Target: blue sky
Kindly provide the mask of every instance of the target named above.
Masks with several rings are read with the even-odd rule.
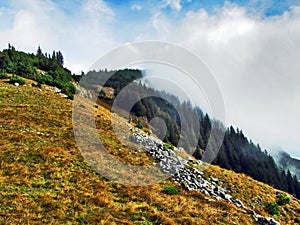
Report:
[[[88,69],[96,60],[116,47],[129,42],[149,40],[167,41],[184,47],[198,55],[211,69],[223,94],[226,112],[226,123],[242,128],[245,134],[268,149],[280,147],[287,150],[293,155],[300,157],[300,138],[299,134],[300,126],[300,69],[299,65],[300,51],[300,0],[233,0],[229,1],[213,0],[147,0],[143,1],[133,0],[126,1],[108,0],[8,0],[0,0],[0,49],[6,48],[9,41],[18,49],[27,52],[35,52],[39,44],[45,53],[55,50],[61,50],[65,58],[65,65],[75,73]],[[175,77],[169,77],[175,82]]]
[[[278,0],[233,0],[229,1],[219,0],[200,0],[196,1],[187,0],[183,1],[180,1],[181,8],[180,13],[185,13],[190,10],[195,10],[203,8],[212,13],[215,7],[222,7],[226,2],[236,4],[240,6],[247,7],[251,11],[258,11],[267,16],[279,15],[290,8],[291,4],[292,5],[300,4],[298,0],[284,0],[286,1]],[[163,1],[155,0],[147,0],[143,1],[133,0],[107,0],[106,2],[108,5],[116,10],[122,19],[141,18],[149,16],[151,14],[150,11],[160,5],[164,5]],[[67,0],[53,0],[56,4],[60,6],[65,12],[70,13],[76,13],[76,8],[80,7],[84,1],[80,0],[69,1]],[[171,5],[179,1],[168,1],[170,2],[168,7],[165,7],[164,12],[172,14],[173,9]],[[127,12],[131,10],[133,6],[138,6],[137,10],[134,10],[136,14],[131,13]]]
[[[175,21],[183,16],[190,11],[196,11],[200,9],[204,9],[209,13],[213,14],[216,9],[222,7],[226,4],[235,4],[242,7],[245,7],[249,13],[265,17],[280,15],[289,10],[291,6],[299,4],[299,0],[238,0],[225,1],[223,0],[172,0],[146,0],[142,1],[134,0],[108,0],[106,1],[107,6],[113,9],[115,13],[114,21],[112,21],[111,26],[115,32],[132,39],[131,33],[135,36],[134,32],[128,32],[128,30],[142,29],[144,23],[146,23],[153,15],[159,11]],[[85,1],[79,0],[70,1],[66,0],[52,0],[65,14],[76,17],[77,12],[85,3]],[[175,7],[178,7],[176,5],[180,5],[180,9]]]
[[[173,20],[174,23],[180,20],[187,12],[203,9],[211,14],[215,13],[216,9],[224,7],[227,4],[234,4],[245,8],[249,14],[262,17],[268,17],[280,15],[289,10],[291,6],[299,4],[299,0],[287,0],[283,1],[277,0],[232,0],[230,1],[218,0],[147,0],[143,1],[133,0],[105,0],[105,4],[114,11],[114,18],[109,24],[111,31],[115,33],[116,38],[121,42],[132,41],[140,30],[147,29],[145,25],[148,21],[152,19],[155,14],[161,13],[165,16]],[[66,15],[74,18],[78,17],[78,12],[86,4],[86,0],[76,0],[72,1],[64,0],[53,0],[57,7]],[[13,7],[12,4],[6,3],[9,1],[1,1],[4,6]]]
[[[283,14],[284,12],[289,11],[290,7],[294,5],[299,5],[299,0],[287,0],[283,1],[277,0],[232,0],[228,1],[220,0],[148,0],[141,1],[135,0],[107,0],[103,1],[107,7],[113,9],[114,13],[113,19],[109,24],[111,30],[119,36],[122,36],[119,41],[131,41],[136,34],[136,30],[143,30],[147,21],[151,20],[155,14],[160,13],[167,17],[172,19],[174,23],[181,20],[188,12],[203,9],[211,14],[215,13],[216,9],[224,7],[226,5],[233,4],[245,8],[249,14],[253,14],[262,17],[270,17]],[[79,17],[84,17],[88,15],[79,15],[79,12],[89,0],[75,0],[71,1],[67,0],[44,0],[44,2],[52,3],[52,2],[59,11],[65,15],[75,20]],[[23,2],[18,0],[9,1],[5,0],[0,0],[0,7],[4,10],[10,9],[9,13],[13,14],[16,10],[20,9],[26,5],[26,1]],[[0,27],[3,28],[11,26],[13,22],[12,17],[5,17],[5,23],[0,23]],[[32,3],[32,0],[27,1]],[[36,2],[43,2],[39,0]]]

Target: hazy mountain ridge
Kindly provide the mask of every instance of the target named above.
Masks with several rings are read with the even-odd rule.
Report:
[[[298,180],[300,180],[300,160],[292,157],[291,155],[283,150],[281,150],[273,154],[272,152],[272,154],[277,164],[281,167],[287,172],[289,171],[292,175],[296,175]]]

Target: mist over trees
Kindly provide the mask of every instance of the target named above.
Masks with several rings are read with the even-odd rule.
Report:
[[[115,89],[114,97],[110,98],[105,97],[102,92],[98,98],[110,104],[117,102],[118,107],[128,110],[128,103],[135,102],[130,110],[131,120],[138,122],[141,127],[146,126],[153,118],[160,117],[165,123],[167,129],[163,141],[177,146],[178,144],[191,154],[198,159],[203,159],[207,152],[211,151],[213,157],[215,157],[212,163],[239,173],[244,173],[259,181],[266,183],[281,190],[286,191],[300,198],[300,185],[296,177],[291,175],[289,171],[286,172],[277,166],[273,158],[269,155],[267,151],[263,150],[246,137],[241,130],[230,127],[226,129],[222,123],[211,118],[198,107],[193,106],[189,101],[180,102],[176,96],[150,88],[138,80],[143,76],[140,71],[127,69],[116,71],[92,71],[86,75],[96,78],[86,80],[93,80],[95,86],[100,79],[105,80],[109,78],[104,86],[111,87]],[[220,150],[216,152],[217,144],[223,133],[224,137]],[[125,88],[128,84],[130,88]]]

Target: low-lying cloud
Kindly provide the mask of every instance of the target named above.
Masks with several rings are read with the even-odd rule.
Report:
[[[256,14],[251,14],[244,8],[229,4],[222,8],[216,9],[214,14],[208,14],[204,9],[188,12],[184,18],[178,22],[169,21],[168,27],[172,27],[166,40],[180,44],[193,51],[206,62],[213,72],[223,93],[226,106],[227,124],[232,124],[243,129],[246,134],[265,147],[272,148],[276,146],[280,146],[291,151],[295,155],[300,156],[300,139],[299,135],[300,125],[300,106],[299,102],[300,90],[300,68],[299,64],[300,54],[300,7],[293,7],[290,11],[278,16],[264,18]]]

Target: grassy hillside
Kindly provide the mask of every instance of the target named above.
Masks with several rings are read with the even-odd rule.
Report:
[[[43,90],[28,86],[15,87],[2,80],[0,86],[0,224],[253,224],[254,220],[248,215],[240,212],[238,208],[224,201],[217,201],[209,198],[201,193],[191,192],[182,189],[170,179],[155,185],[144,187],[127,187],[110,181],[95,173],[82,157],[75,143],[72,126],[72,101],[65,99],[43,86]],[[231,195],[242,200],[245,204],[264,216],[269,216],[264,207],[264,202],[275,201],[276,192],[273,188],[252,179],[246,176],[212,166],[205,171],[207,176],[212,175],[220,180],[221,184],[229,190]],[[110,123],[110,114],[108,110],[100,106],[96,109],[98,131],[107,148],[118,158],[133,165],[147,165],[153,162],[145,153],[137,153],[118,142],[114,136]],[[280,207],[280,215],[273,217],[282,224],[299,224],[300,206],[297,200],[291,197],[291,203]],[[162,192],[164,186],[176,186],[179,190],[179,194],[173,195],[168,195]],[[82,101],[83,109],[89,109],[86,101]]]

